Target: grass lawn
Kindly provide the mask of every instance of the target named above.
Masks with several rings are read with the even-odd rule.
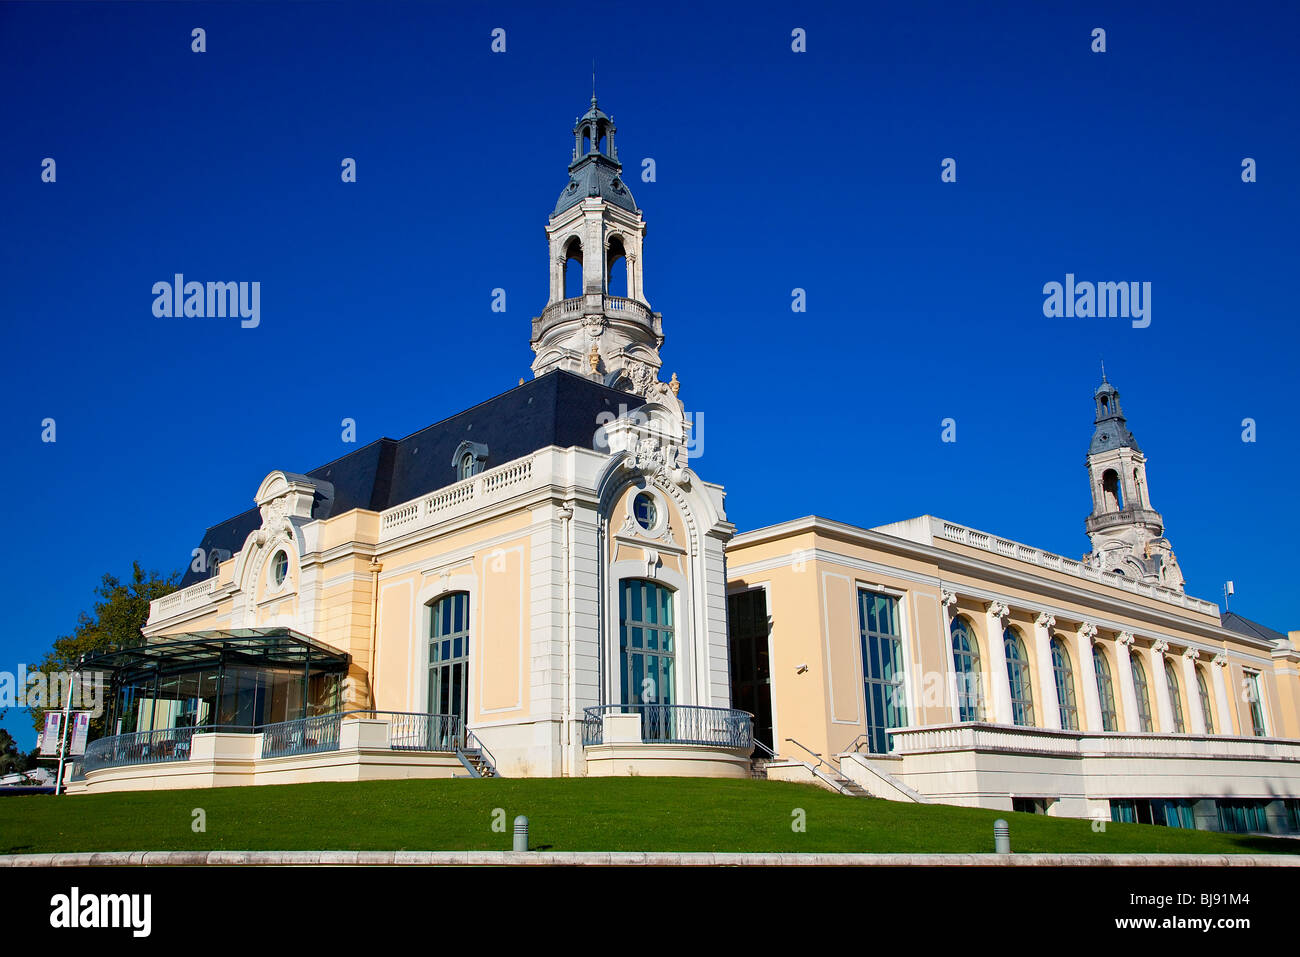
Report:
[[[990,852],[994,819],[1009,820],[1013,852],[1183,853],[1300,852],[1300,842],[1108,822],[1103,833],[1093,830],[1092,822],[935,805],[923,806],[838,796],[811,785],[759,781],[649,778],[402,781],[291,785],[70,796],[0,797],[0,853],[119,850],[423,850],[510,849],[513,816],[528,815],[533,850],[601,850],[855,852]],[[195,807],[206,811],[206,833],[196,833],[190,828]],[[795,808],[806,812],[806,833],[792,831]],[[492,831],[495,808],[505,810],[506,832]]]

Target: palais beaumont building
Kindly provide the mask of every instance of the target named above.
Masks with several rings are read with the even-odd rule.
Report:
[[[153,602],[142,645],[89,658],[82,668],[109,681],[107,731],[72,769],[71,792],[451,776],[753,776],[813,782],[844,794],[1237,831],[1300,832],[1300,631],[1285,636],[1188,595],[1117,388],[1104,380],[1092,398],[1093,437],[1086,453],[1091,551],[1078,561],[930,515],[867,529],[813,516],[740,533],[726,516],[724,485],[693,468],[691,424],[676,376],[662,370],[663,317],[652,309],[643,271],[646,223],[621,172],[613,122],[593,100],[575,126],[567,180],[547,223],[549,300],[532,323],[533,379],[400,440],[383,438],[309,472],[296,462],[269,462],[248,511],[210,526],[180,590]]]

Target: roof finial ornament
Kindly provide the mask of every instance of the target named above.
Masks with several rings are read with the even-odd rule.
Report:
[[[592,95],[591,104],[593,107],[597,105],[596,88],[596,59],[593,57],[593,74]]]
[[[1108,379],[1107,381],[1104,365],[1104,359],[1101,360],[1101,366],[1103,378],[1103,384],[1107,383]]]

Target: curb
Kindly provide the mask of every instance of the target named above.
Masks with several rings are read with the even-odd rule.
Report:
[[[131,851],[0,855],[0,867],[247,866],[629,866],[761,866],[942,867],[965,866],[988,867],[1300,867],[1300,855],[1059,854],[943,854],[596,852],[424,851],[213,851]]]

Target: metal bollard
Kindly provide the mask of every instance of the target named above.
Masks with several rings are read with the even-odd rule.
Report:
[[[513,835],[513,851],[518,852],[527,852],[529,849],[529,822],[526,816],[521,815],[514,818]]]
[[[997,819],[994,824],[995,852],[999,854],[1010,854],[1009,827],[1008,822],[1004,819]]]

